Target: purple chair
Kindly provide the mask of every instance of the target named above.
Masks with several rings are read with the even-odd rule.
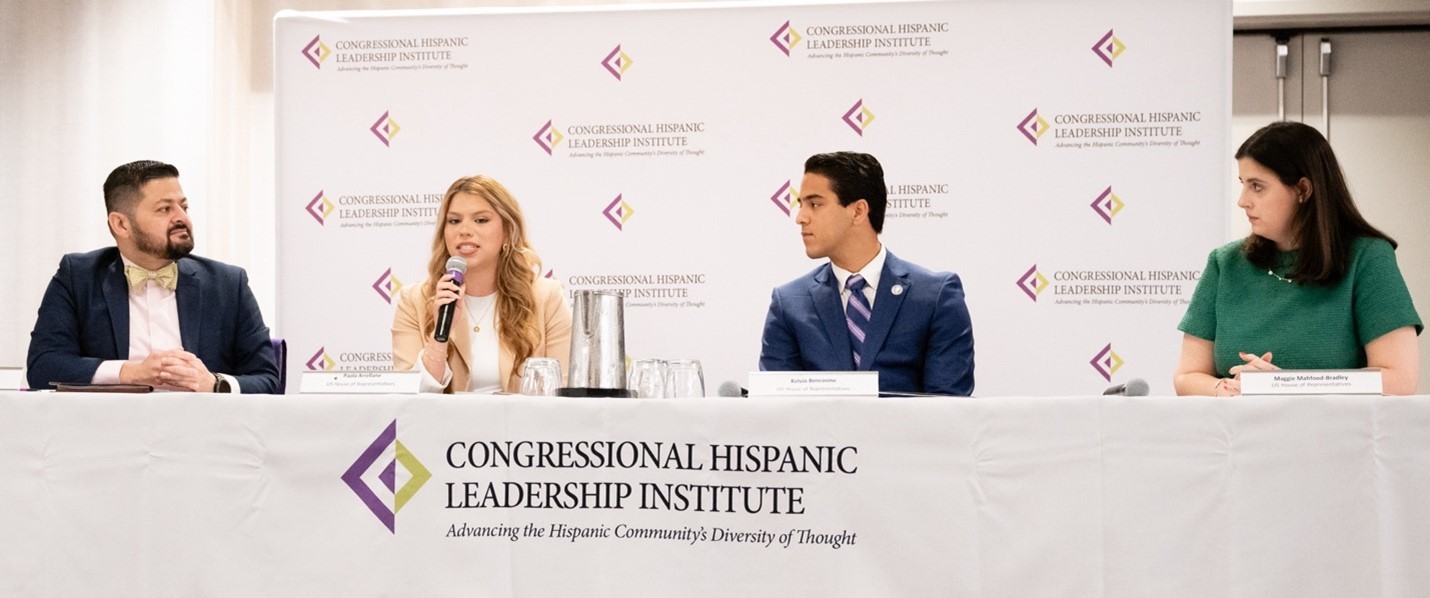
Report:
[[[270,338],[270,344],[273,350],[278,372],[278,389],[276,394],[286,394],[287,351],[286,341],[281,338]]]

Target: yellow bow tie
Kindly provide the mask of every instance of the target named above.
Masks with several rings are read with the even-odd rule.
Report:
[[[156,271],[151,271],[138,266],[130,265],[125,265],[125,274],[132,292],[138,293],[143,291],[147,282],[151,280],[157,284],[171,291],[176,289],[178,269],[176,262],[172,262]]]

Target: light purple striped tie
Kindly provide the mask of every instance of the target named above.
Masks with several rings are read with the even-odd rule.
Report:
[[[871,316],[871,308],[862,291],[867,285],[865,280],[860,274],[853,274],[846,282],[846,288],[851,292],[846,309],[846,320],[850,335],[853,357],[856,368],[860,367],[866,334]]]

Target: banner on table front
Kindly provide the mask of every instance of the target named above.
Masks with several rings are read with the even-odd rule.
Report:
[[[819,151],[852,150],[875,154],[885,166],[889,198],[883,241],[893,253],[926,267],[961,274],[975,327],[978,395],[1086,393],[1139,376],[1164,393],[1180,346],[1177,326],[1209,250],[1222,239],[1227,178],[1230,4],[1189,0],[1160,3],[1156,11],[1129,1],[976,0],[961,2],[600,8],[588,11],[487,10],[281,14],[276,20],[277,186],[280,259],[277,329],[294,348],[289,369],[390,367],[392,298],[402,286],[424,281],[440,195],[459,176],[483,172],[503,182],[521,202],[543,271],[568,290],[617,289],[627,291],[627,352],[633,357],[694,358],[704,362],[708,391],[755,368],[770,290],[818,265],[805,257],[794,219],[804,158]]]

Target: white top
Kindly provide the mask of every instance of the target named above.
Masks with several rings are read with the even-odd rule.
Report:
[[[886,248],[880,243],[880,250],[873,259],[858,272],[865,280],[867,284],[862,291],[872,311],[874,302],[887,254]],[[846,311],[850,293],[846,286],[848,278],[854,274],[836,265],[831,260],[830,264],[837,280],[842,304]]]
[[[492,293],[486,296],[465,296],[468,327],[480,328],[471,335],[471,343],[468,353],[470,357],[470,374],[468,389],[453,389],[458,392],[494,393],[502,390],[500,375],[499,352],[500,341],[495,324],[495,306],[496,294]],[[418,391],[424,393],[440,393],[451,383],[452,375],[450,368],[445,368],[444,378],[439,381],[424,367],[425,348],[419,354],[413,368],[422,372],[422,380]]]
[[[499,392],[503,389],[499,369],[499,345],[500,341],[495,324],[496,310],[496,293],[481,297],[466,296],[468,321],[470,326],[478,329],[472,336],[470,359],[471,372],[468,391],[486,393]]]

